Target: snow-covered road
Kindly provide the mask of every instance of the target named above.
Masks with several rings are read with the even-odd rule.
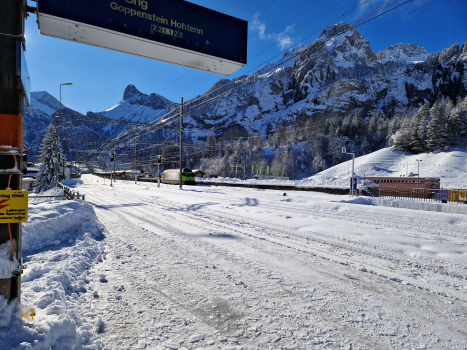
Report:
[[[246,189],[186,186],[180,191],[177,186],[120,182],[113,188],[94,176],[83,176],[83,183],[76,187],[85,194],[104,229],[105,259],[93,269],[88,294],[90,309],[84,313],[98,322],[99,339],[106,349],[132,349],[136,348],[163,349],[321,349],[465,349],[467,345],[467,216],[463,215],[388,208],[350,203],[348,198],[310,192],[284,192]]]

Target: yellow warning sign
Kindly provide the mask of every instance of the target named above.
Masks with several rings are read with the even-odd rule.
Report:
[[[28,219],[28,192],[26,191],[4,190],[0,192],[0,223],[13,223],[26,222]]]

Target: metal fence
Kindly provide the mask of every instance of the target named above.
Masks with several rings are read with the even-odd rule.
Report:
[[[64,190],[64,197],[69,200],[78,199],[85,200],[85,195],[73,190],[66,186],[60,183],[59,183],[56,185]]]
[[[434,189],[412,188],[378,188],[372,187],[371,191],[374,197],[402,199],[418,201],[422,201],[448,203],[467,204],[467,189]]]

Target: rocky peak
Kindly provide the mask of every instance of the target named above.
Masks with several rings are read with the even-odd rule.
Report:
[[[334,58],[337,66],[349,67],[357,65],[372,65],[377,59],[376,55],[371,48],[370,43],[362,36],[358,30],[348,23],[341,22],[332,26],[325,28],[318,39],[324,42],[330,55]]]
[[[340,35],[346,33],[344,34],[352,35],[356,33],[360,34],[356,28],[355,28],[350,24],[346,22],[341,22],[334,25],[325,28],[322,32],[319,38],[320,40],[325,41],[326,41]]]
[[[382,62],[389,61],[401,62],[416,61],[423,61],[428,54],[427,50],[423,47],[412,44],[400,43],[401,44],[392,45],[384,50],[377,53],[377,59]]]
[[[171,101],[157,94],[153,93],[150,95],[145,94],[140,92],[134,85],[130,84],[125,89],[123,96],[123,100],[129,100],[130,104],[134,105],[138,104],[141,105],[145,105],[154,109],[163,109],[167,107],[171,102]]]
[[[131,98],[136,95],[141,95],[141,93],[134,85],[130,84],[125,89],[123,96],[123,100],[126,100]]]

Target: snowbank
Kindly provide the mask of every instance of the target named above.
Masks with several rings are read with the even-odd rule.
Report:
[[[15,257],[14,262],[12,259],[13,255],[12,251],[11,242],[9,241],[0,245],[0,279],[6,279],[11,277],[13,271],[20,271],[20,266]],[[15,240],[13,244],[16,244]]]
[[[100,241],[103,236],[92,206],[88,203],[80,201],[59,201],[50,200],[40,203],[30,203],[28,222],[23,224],[23,236],[24,244],[23,255],[24,263],[27,267],[22,278],[22,303],[13,302],[8,305],[5,298],[0,297],[0,342],[2,349],[97,349],[98,346],[92,335],[95,322],[84,315],[82,305],[88,303],[88,289],[90,269],[101,259],[105,249]],[[30,313],[33,308],[27,305],[35,306],[36,318],[29,321],[21,315]]]
[[[340,202],[351,203],[365,205],[372,205],[386,207],[407,209],[440,212],[459,214],[467,214],[467,205],[460,205],[445,203],[447,204],[418,201],[413,201],[398,199],[381,198],[359,197],[338,201]]]
[[[199,184],[208,183],[229,183],[233,184],[254,185],[270,185],[291,186],[296,186],[299,181],[295,180],[275,180],[277,179],[269,180],[261,180],[251,179],[243,180],[236,178],[222,177],[217,178],[205,178],[207,179],[196,178],[196,182]]]

